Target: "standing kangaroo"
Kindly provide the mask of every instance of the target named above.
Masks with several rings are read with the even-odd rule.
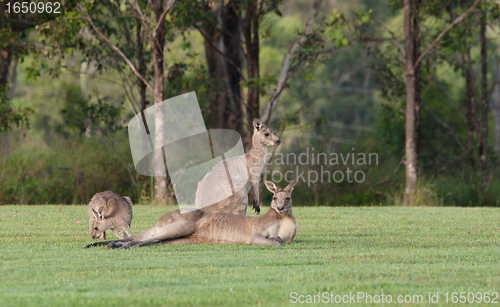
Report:
[[[245,155],[249,179],[245,187],[241,189],[231,196],[227,198],[208,206],[202,208],[203,212],[217,213],[221,212],[242,215],[246,214],[248,203],[248,192],[252,187],[254,199],[257,202],[259,198],[259,188],[260,176],[266,162],[267,150],[268,146],[278,145],[282,142],[274,133],[259,120],[253,120],[254,132],[252,139],[252,147]],[[181,215],[180,210],[171,211],[164,214],[159,218],[157,224],[127,239],[122,242],[139,241],[154,238],[161,241],[164,235],[169,236],[173,233],[177,232],[177,237],[185,236],[193,232],[186,232],[185,224],[198,220],[203,213],[198,209]],[[213,176],[220,171],[223,167],[222,163],[219,163],[199,182],[195,203],[201,204],[205,193],[209,194],[213,193],[213,187],[219,183],[212,181]],[[254,208],[258,213],[260,210],[260,205],[254,202]],[[109,241],[97,243],[93,246],[106,244]]]
[[[197,210],[199,213],[195,220],[186,220],[181,229],[170,228],[168,232],[166,228],[161,240],[155,237],[139,241],[131,241],[127,242],[119,241],[109,241],[108,247],[115,248],[120,247],[127,248],[155,244],[159,243],[166,244],[204,244],[208,243],[223,244],[231,243],[242,244],[262,245],[279,246],[283,243],[290,243],[294,238],[296,234],[296,221],[292,214],[292,206],[291,193],[297,182],[297,178],[282,190],[274,183],[270,181],[265,182],[266,187],[274,194],[270,208],[266,214],[261,216],[244,216],[225,213],[212,213],[201,210]],[[88,246],[104,245],[107,242],[99,242]],[[184,233],[184,236],[179,236],[178,233]]]
[[[241,156],[222,161],[215,165],[211,171],[207,173],[204,177],[198,184],[195,200],[196,207],[211,212],[222,212],[242,215],[246,214],[248,203],[248,193],[252,188],[254,201],[253,208],[257,213],[260,212],[259,197],[259,184],[261,180],[261,174],[265,165],[268,151],[267,146],[276,146],[281,143],[280,139],[265,125],[258,119],[254,119],[253,123],[254,131],[252,138],[252,147],[245,155],[245,159],[239,159]],[[222,180],[219,178],[226,178],[226,165],[230,163],[233,167],[241,170],[246,167],[246,172],[248,175],[248,180],[244,187],[232,195],[210,206],[205,205],[214,202],[210,201],[220,195],[219,189],[227,188],[229,184],[227,180]],[[236,180],[241,180],[241,178],[232,178],[233,182]],[[244,171],[240,171],[239,175],[243,176]],[[246,165],[242,162],[246,160]]]
[[[89,212],[89,236],[94,239],[101,238],[106,239],[106,230],[111,229],[115,235],[121,239],[131,237],[130,226],[133,215],[132,210],[132,203],[129,197],[123,197],[116,193],[111,191],[106,191],[104,192],[100,192],[94,195],[89,204],[88,210]],[[119,232],[122,230],[123,234]]]

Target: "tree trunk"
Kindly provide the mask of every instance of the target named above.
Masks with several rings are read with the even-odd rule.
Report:
[[[405,136],[405,196],[404,205],[410,205],[413,203],[414,195],[416,191],[417,175],[417,159],[415,133],[415,95],[416,91],[415,86],[415,79],[414,54],[415,54],[412,36],[412,28],[411,24],[412,18],[411,10],[412,8],[410,0],[404,0],[404,24],[405,46],[405,52],[406,56],[405,60],[406,80],[406,113]]]
[[[241,77],[242,63],[240,54],[241,42],[241,28],[238,21],[238,16],[232,5],[228,4],[225,6],[221,6],[215,10],[214,15],[215,24],[207,23],[205,29],[201,30],[204,37],[205,52],[211,81],[215,86],[215,90],[210,98],[210,128],[225,128],[237,131],[241,134],[243,132],[242,117]]]
[[[0,53],[0,131],[7,130],[9,126],[12,121],[11,117],[12,113],[11,108],[10,110],[8,95],[9,97],[9,70],[11,59],[10,49],[6,48],[5,52]]]
[[[498,71],[495,79],[495,83],[493,91],[491,104],[491,108],[493,115],[495,127],[495,138],[494,151],[497,157],[500,157],[500,62],[499,64]]]
[[[419,132],[421,117],[420,112],[422,100],[421,97],[421,62],[414,65],[415,81],[415,122],[414,129],[415,151],[415,160],[419,161],[418,160],[418,150],[420,141],[419,138]],[[419,58],[420,54],[420,33],[419,16],[420,0],[413,0],[412,17],[413,22],[412,27],[413,53],[414,62]]]
[[[163,14],[163,1],[159,0],[155,0],[153,3],[153,9],[157,26],[154,35],[151,39],[150,43],[152,51],[152,55],[154,74],[153,96],[154,104],[160,104],[163,100],[164,78],[164,56],[166,27],[165,18]],[[155,200],[163,200],[167,197],[166,181],[166,166],[164,158],[164,151],[162,147],[162,151],[156,149],[154,157],[154,169],[157,171],[163,170],[165,174],[164,176],[155,176],[155,181],[154,185],[155,189]],[[164,117],[162,112],[155,112],[155,144],[164,144]]]
[[[225,60],[223,55],[216,51],[224,51],[222,40],[222,36],[217,27],[223,28],[222,16],[222,3],[219,8],[215,8],[214,15],[215,25],[208,21],[204,29],[201,29],[204,39],[205,54],[207,62],[208,70],[210,81],[214,89],[209,99],[209,128],[227,128],[226,125],[227,122],[224,117],[227,100],[225,86],[223,80],[224,76],[222,68]]]
[[[19,60],[18,57],[14,57],[12,68],[10,89],[9,90],[9,102],[13,97],[16,89],[17,83],[17,68]]]
[[[466,73],[465,71],[466,79],[467,107],[467,111],[466,116],[468,132],[467,137],[467,144],[468,158],[471,166],[472,176],[472,185],[475,190],[476,188],[476,170],[474,154],[473,146],[474,142],[474,136],[477,130],[476,128],[477,120],[476,122],[475,105],[474,78],[472,69],[472,65],[470,57],[470,48],[468,48],[466,52],[465,58],[466,64]]]
[[[481,111],[482,118],[481,119],[481,128],[478,139],[478,147],[479,161],[481,169],[482,177],[482,189],[484,194],[486,188],[487,182],[487,149],[488,127],[488,110],[489,104],[488,100],[487,77],[487,57],[486,34],[486,14],[482,10],[482,18],[480,18],[480,22],[481,50],[481,90],[482,94]]]
[[[7,91],[9,78],[9,69],[11,61],[12,56],[11,55],[10,49],[6,49],[5,51],[0,54],[0,90],[4,90]]]
[[[225,61],[224,65],[225,69],[225,76],[228,98],[226,112],[230,129],[237,130],[241,135],[243,132],[243,124],[242,97],[241,82],[242,60],[240,55],[241,45],[241,27],[239,23],[239,13],[235,10],[233,6],[228,4],[225,8],[223,17],[224,31],[223,40],[225,53],[230,61]]]
[[[80,88],[83,98],[88,99],[88,88],[87,77],[88,61],[83,61],[81,64],[79,78],[80,76]]]
[[[257,1],[248,1],[246,4],[246,14],[243,29],[243,34],[245,38],[245,46],[247,61],[247,66],[248,74],[247,79],[248,83],[246,112],[247,124],[247,142],[249,149],[251,146],[251,142],[253,131],[253,118],[259,118],[259,107],[260,85],[259,56],[259,34],[258,29],[259,25],[258,20],[258,14]]]
[[[147,68],[146,65],[146,61],[144,55],[144,33],[141,28],[141,21],[138,19],[136,23],[136,40],[137,48],[138,68],[138,72],[145,77]],[[138,87],[139,87],[140,105],[141,112],[145,110],[147,104],[146,99],[146,91],[147,87],[145,83],[141,79],[137,77],[136,80]]]

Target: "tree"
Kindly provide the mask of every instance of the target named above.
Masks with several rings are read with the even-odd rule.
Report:
[[[406,109],[405,113],[406,117],[405,134],[406,137],[405,142],[405,204],[408,205],[412,202],[410,198],[415,193],[417,181],[417,150],[415,133],[416,129],[416,96],[419,95],[416,83],[415,70],[417,70],[415,56],[418,52],[414,41],[414,37],[413,33],[419,31],[414,28],[419,23],[415,23],[412,27],[412,4],[410,0],[404,0],[404,25],[405,47],[405,62],[406,84]],[[418,16],[413,17],[416,20]]]
[[[27,107],[16,110],[9,104],[10,98],[9,73],[12,68],[11,66],[12,62],[16,63],[26,55],[31,53],[39,56],[40,50],[34,48],[36,42],[30,39],[28,35],[30,30],[37,29],[38,33],[42,34],[45,25],[63,18],[75,5],[75,1],[63,1],[61,8],[61,14],[37,13],[16,14],[15,12],[6,13],[7,4],[13,10],[15,1],[4,1],[0,3],[0,12],[2,12],[2,17],[0,20],[0,42],[2,42],[0,53],[0,131],[9,130],[12,124],[20,125],[24,123],[28,125],[29,115],[33,113],[32,109]],[[38,75],[38,68],[32,68],[30,72],[32,77]],[[51,50],[57,53],[61,50],[56,48],[58,50]]]
[[[483,7],[479,14],[480,22],[481,68],[481,119],[478,143],[478,151],[482,175],[482,185],[483,193],[486,188],[488,180],[487,179],[488,174],[487,159],[488,122],[489,96],[487,81],[488,70],[487,67],[487,51],[486,28],[486,20],[487,18],[485,9]]]
[[[496,65],[498,65],[497,72],[495,75],[494,80],[493,90],[491,103],[491,107],[493,115],[495,126],[495,132],[494,151],[497,157],[500,157],[500,63]]]
[[[419,24],[418,18],[419,8],[418,0],[404,0],[404,9],[405,63],[406,97],[405,126],[405,205],[409,205],[413,204],[417,186],[418,156],[417,147],[418,127],[419,129],[420,92],[421,88],[419,80],[421,62],[424,57],[428,53],[438,45],[441,39],[451,28],[464,19],[467,14],[474,10],[479,1],[477,1],[465,12],[458,17],[443,30],[437,36],[429,46],[419,56],[419,46],[418,42]]]
[[[141,8],[138,0],[129,0],[134,17],[138,19],[149,40],[149,47],[152,55],[153,69],[154,76],[152,85],[147,79],[138,69],[134,64],[119,48],[115,46],[107,36],[103,34],[95,24],[86,9],[82,4],[78,4],[78,7],[97,35],[107,43],[111,49],[115,51],[131,69],[137,77],[152,93],[154,105],[163,102],[163,96],[165,75],[164,70],[165,65],[166,31],[166,16],[174,6],[175,0],[161,1],[163,0],[155,0],[148,3],[145,8]],[[156,200],[162,200],[166,198],[167,194],[167,181],[165,176],[155,176],[154,190]],[[155,112],[155,138],[154,142],[157,144],[163,144],[164,136],[163,114],[160,112]],[[155,170],[162,169],[166,171],[166,167],[163,160],[164,152],[162,147],[161,151],[155,151],[153,166]]]
[[[290,48],[284,57],[277,81],[276,88],[271,95],[270,101],[264,106],[262,116],[260,112],[260,101],[263,85],[269,82],[271,78],[263,78],[260,73],[259,62],[260,47],[259,34],[260,24],[265,15],[272,12],[281,15],[278,7],[280,1],[233,0],[215,4],[211,1],[203,8],[197,11],[197,17],[202,22],[192,21],[205,39],[205,54],[207,59],[209,74],[214,83],[219,82],[218,91],[210,100],[210,126],[214,128],[230,128],[246,134],[246,143],[250,144],[253,131],[252,120],[259,117],[267,123],[279,100],[281,94],[291,73],[297,71],[308,59],[313,58],[319,54],[304,50],[310,45],[320,41],[314,34],[313,28],[321,5],[321,0],[314,1],[306,25],[306,30]],[[246,86],[246,97],[244,97],[241,85]],[[247,125],[242,126],[245,118]],[[204,10],[210,14],[203,14]]]
[[[233,5],[210,2],[201,9],[210,12],[203,16],[201,25],[195,25],[204,38],[205,54],[210,81],[216,90],[210,97],[209,126],[212,128],[226,128],[231,129],[243,134],[243,107],[241,82],[243,75],[243,60],[240,55],[241,41],[241,27],[238,20],[239,16]]]

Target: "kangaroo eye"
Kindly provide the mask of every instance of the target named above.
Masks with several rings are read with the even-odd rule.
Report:
[[[268,135],[269,137],[269,133],[265,133],[266,138]]]
[[[95,227],[95,230],[98,230],[98,227]]]
[[[276,200],[278,198],[274,197],[273,196],[273,200]]]

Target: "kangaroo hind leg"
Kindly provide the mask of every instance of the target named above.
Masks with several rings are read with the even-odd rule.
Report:
[[[142,246],[154,244],[166,240],[170,240],[189,235],[195,232],[197,223],[196,222],[184,220],[185,221],[178,221],[171,224],[166,225],[160,228],[153,234],[148,238],[141,240],[136,240],[125,242],[117,242],[109,244],[108,247],[113,248],[125,248]]]

